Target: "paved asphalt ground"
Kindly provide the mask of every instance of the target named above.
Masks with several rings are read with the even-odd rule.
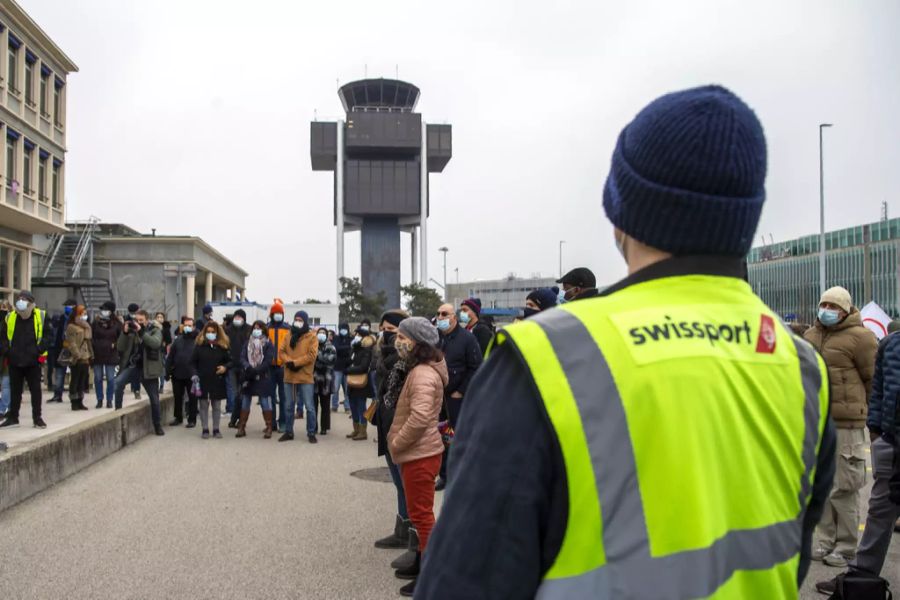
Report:
[[[262,420],[257,408],[248,426],[249,437],[238,441],[229,429],[224,440],[200,440],[198,429],[168,428],[166,437],[150,436],[0,515],[0,599],[99,599],[104,598],[177,599],[326,598],[359,599],[396,598],[401,583],[387,565],[399,552],[374,549],[373,540],[391,531],[395,502],[392,485],[350,477],[351,471],[382,466],[372,442],[350,442],[343,437],[351,425],[343,413],[335,414],[335,430],[313,447],[304,438],[305,421],[297,421],[298,441],[283,443],[262,439]],[[813,592],[813,582],[839,572],[815,563],[804,587],[803,598],[826,598]],[[900,590],[900,543],[896,539],[884,574]]]

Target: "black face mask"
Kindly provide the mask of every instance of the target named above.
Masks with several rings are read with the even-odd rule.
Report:
[[[527,307],[525,308],[524,309],[524,318],[529,318],[541,312],[540,310],[534,309]]]
[[[396,336],[396,332],[385,332],[383,335],[383,346],[393,348]]]

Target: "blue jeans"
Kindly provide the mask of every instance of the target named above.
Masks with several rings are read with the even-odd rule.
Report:
[[[299,402],[306,408],[306,420],[307,436],[315,435],[317,431],[317,423],[314,390],[314,384],[289,384],[285,384],[286,392],[286,398],[282,411],[286,418],[285,427],[285,432],[293,434],[295,417],[294,410]]]
[[[332,408],[336,410],[338,408],[340,391],[343,390],[343,394],[345,403],[345,407],[348,403],[347,400],[348,396],[347,378],[345,372],[337,371],[333,371],[333,385]]]
[[[237,394],[237,375],[234,368],[228,370],[225,378],[226,396],[226,408],[225,412],[232,413],[235,411],[235,401]]]
[[[10,382],[8,374],[4,374],[0,380],[0,413],[4,413],[8,411],[10,403],[11,395]]]
[[[270,370],[270,379],[272,388],[271,393],[271,399],[273,402],[273,419],[276,423],[276,428],[280,430],[285,426],[284,414],[278,414],[277,407],[284,407],[285,396],[284,373],[284,367],[280,367],[272,366]]]
[[[139,387],[142,374],[142,368],[132,367],[127,367],[119,371],[114,380],[114,387],[115,409],[121,409],[123,404],[123,398],[126,387],[131,383],[134,388],[133,383],[137,381]]]
[[[364,416],[366,405],[367,398],[349,398],[352,420],[352,422],[360,424],[367,422]]]
[[[56,366],[54,369],[54,381],[53,398],[62,398],[65,388],[65,380],[67,369],[67,367]]]
[[[389,454],[386,452],[385,457],[390,473],[393,482],[397,492],[398,515],[405,520],[409,520],[402,480],[399,468],[392,460]]]
[[[259,397],[260,404],[263,411],[272,411],[272,399],[269,397]],[[252,397],[248,395],[242,395],[242,411],[250,411],[252,404]]]
[[[95,392],[96,392],[98,404],[102,404],[104,395],[103,388],[104,374],[107,383],[106,390],[106,404],[108,408],[112,407],[116,388],[115,383],[116,376],[115,371],[116,367],[113,365],[101,365],[95,364],[93,367]]]

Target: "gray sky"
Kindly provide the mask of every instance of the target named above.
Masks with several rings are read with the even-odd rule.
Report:
[[[454,156],[443,174],[431,176],[430,275],[441,280],[440,246],[449,246],[448,279],[458,266],[462,279],[557,273],[559,240],[565,239],[564,267],[589,265],[606,284],[625,274],[602,209],[602,190],[617,133],[644,105],[661,93],[707,83],[722,83],[743,97],[757,112],[765,128],[769,147],[768,199],[759,231],[780,240],[818,231],[818,122],[836,124],[826,135],[826,225],[829,229],[879,220],[881,201],[889,201],[891,216],[900,216],[900,68],[899,3],[893,0],[796,2],[757,1],[635,2],[354,2],[222,1],[20,0],[23,6],[82,69],[69,78],[67,191],[69,218],[99,217],[150,232],[199,235],[249,272],[249,297],[267,303],[275,294],[289,300],[311,296],[334,299],[335,255],[331,175],[310,170],[308,121],[341,115],[335,84],[371,76],[399,77],[421,87],[420,111],[428,121],[453,123]],[[348,243],[348,274],[359,275],[359,234]]]

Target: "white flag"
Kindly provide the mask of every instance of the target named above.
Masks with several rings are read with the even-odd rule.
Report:
[[[860,312],[864,325],[874,333],[879,340],[885,337],[888,332],[888,326],[892,320],[890,316],[878,305],[874,302],[871,302],[862,308]]]

